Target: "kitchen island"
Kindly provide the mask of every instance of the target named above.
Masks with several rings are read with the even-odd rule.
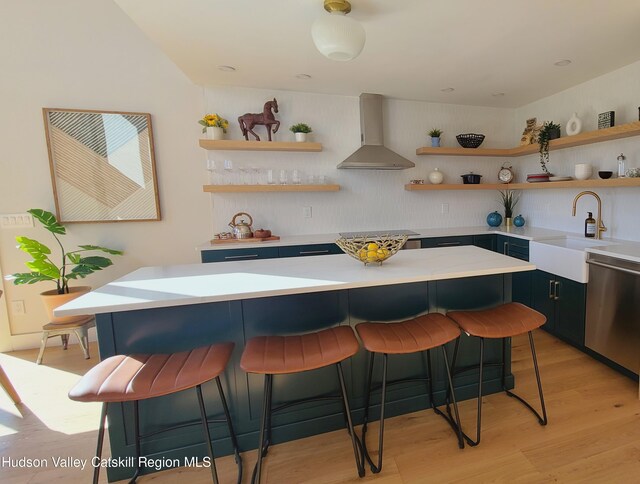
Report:
[[[401,251],[380,266],[365,266],[344,254],[294,258],[143,268],[58,308],[56,315],[96,314],[98,340],[101,358],[123,353],[175,352],[220,341],[233,341],[236,346],[223,380],[242,451],[257,447],[263,377],[245,374],[238,366],[245,341],[257,335],[303,333],[337,325],[355,325],[363,321],[397,321],[429,312],[483,308],[511,301],[511,274],[536,269],[531,263],[472,246],[461,246]],[[275,443],[342,428],[344,424],[340,403],[316,402],[275,414],[273,439]],[[199,423],[197,400],[191,391],[141,402],[141,433],[151,433],[164,425]],[[274,379],[274,403],[337,392],[338,384],[334,368],[323,368],[310,374],[280,375]],[[175,458],[207,455],[199,424],[149,438],[143,444],[144,454],[170,462]],[[133,407],[130,403],[109,406],[109,431],[112,457],[133,456]],[[424,382],[397,385],[388,392],[387,413],[391,416],[430,407]],[[343,364],[355,423],[362,421],[366,361],[362,351]],[[419,355],[408,355],[389,367],[390,380],[423,375],[426,361]],[[443,361],[434,357],[434,396],[437,405],[443,403],[446,386]],[[463,336],[459,361],[463,366],[478,360],[477,342]],[[474,397],[473,373],[454,379],[459,400]],[[224,426],[212,428],[216,455],[232,453]],[[502,389],[498,368],[485,372],[485,393],[494,393]],[[210,414],[222,412],[212,384],[203,386]],[[502,359],[500,342],[491,340],[485,347],[486,359]],[[130,477],[132,468],[107,468],[110,481]],[[509,345],[507,349],[507,385],[513,388]]]

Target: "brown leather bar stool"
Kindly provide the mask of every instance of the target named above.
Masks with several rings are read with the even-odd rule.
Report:
[[[318,400],[342,399],[343,410],[349,433],[351,437],[359,477],[364,476],[364,466],[360,456],[360,445],[354,430],[346,391],[341,362],[357,353],[360,346],[350,326],[339,326],[308,334],[289,336],[260,336],[249,340],[242,355],[240,366],[245,372],[265,375],[264,382],[264,393],[257,461],[252,477],[252,483],[260,483],[262,461],[271,442],[271,418],[273,413],[284,408],[301,403]],[[272,384],[274,375],[298,373],[322,368],[336,364],[341,393],[341,396],[326,396],[301,400],[284,404],[274,409],[272,407]]]
[[[226,421],[234,449],[236,462],[239,470],[238,484],[242,477],[242,463],[237,441],[219,376],[224,370],[233,351],[234,343],[225,342],[177,353],[167,354],[146,354],[116,355],[104,360],[87,372],[69,393],[69,398],[76,401],[103,403],[96,455],[101,458],[108,403],[134,402],[135,448],[136,470],[130,482],[135,482],[140,473],[141,439],[161,432],[165,432],[185,425],[168,428],[145,435],[140,435],[138,401],[167,395],[196,387],[203,428],[210,458],[213,482],[217,484],[218,480],[208,424]],[[205,409],[201,384],[215,379],[226,419],[209,419]],[[97,484],[100,466],[95,466],[93,482]]]
[[[480,342],[479,377],[477,411],[476,438],[475,442],[463,432],[463,436],[469,445],[474,446],[480,444],[481,430],[482,398],[482,390],[483,370],[485,366],[502,366],[502,383],[503,391],[509,396],[515,398],[527,407],[537,417],[539,424],[543,426],[547,424],[547,416],[532,332],[546,322],[546,316],[520,303],[512,302],[486,310],[470,311],[454,311],[447,313],[447,316],[454,320],[467,335],[479,338]],[[506,339],[525,333],[528,333],[542,412],[542,416],[526,401],[506,388]],[[484,364],[484,347],[485,339],[502,339],[502,361],[498,363]],[[454,348],[453,367],[454,375],[470,370],[475,369],[475,366],[456,370],[455,365],[458,349],[459,340]]]
[[[456,324],[444,315],[437,313],[430,313],[406,321],[393,323],[361,323],[356,325],[356,329],[368,353],[368,371],[364,418],[362,430],[362,444],[364,456],[369,463],[373,473],[379,473],[382,469],[383,443],[386,391],[387,385],[415,381],[427,381],[430,401],[435,413],[443,417],[452,427],[457,434],[459,447],[464,448],[456,400],[445,345],[460,336],[460,330]],[[374,361],[377,354],[383,355],[380,418],[378,450],[378,462],[374,465],[366,446],[366,438]],[[448,381],[455,412],[455,421],[436,407],[434,400],[432,378],[431,350],[438,347],[442,349]],[[387,382],[388,355],[405,355],[420,352],[427,353],[427,378],[405,379]]]

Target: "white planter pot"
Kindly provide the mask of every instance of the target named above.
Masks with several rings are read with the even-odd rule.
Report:
[[[307,140],[307,133],[296,132],[295,134],[294,132],[296,142],[306,142]]]
[[[214,140],[223,140],[224,138],[224,132],[223,128],[219,127],[207,127],[206,131],[207,133],[207,138]]]

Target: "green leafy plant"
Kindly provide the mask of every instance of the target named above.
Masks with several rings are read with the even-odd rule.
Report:
[[[549,161],[549,141],[555,138],[551,138],[551,133],[558,133],[560,129],[560,125],[555,123],[551,122],[545,122],[542,127],[539,133],[538,138],[540,158],[540,163],[542,167],[544,173],[549,174],[548,169],[546,165]]]
[[[514,190],[506,190],[504,191],[499,191],[504,209],[505,213],[505,218],[511,218],[514,210],[519,200],[519,196],[515,194]]]
[[[92,245],[82,245],[76,250],[66,252],[58,236],[66,234],[66,228],[60,224],[52,213],[41,209],[29,209],[29,213],[42,224],[44,228],[52,234],[60,248],[60,265],[52,261],[52,252],[50,248],[36,240],[21,236],[16,237],[19,249],[29,254],[34,259],[25,263],[32,272],[16,273],[6,277],[16,285],[31,284],[43,281],[55,282],[58,294],[64,294],[69,293],[69,280],[74,279],[84,278],[93,273],[113,264],[109,258],[92,255],[86,256],[82,253],[93,251],[98,251],[113,255],[122,255],[123,251]]]
[[[434,137],[436,138],[441,137],[442,133],[442,130],[436,128],[429,131],[428,134],[430,137]]]
[[[299,123],[292,125],[289,129],[291,132],[296,133],[310,133],[312,132],[312,128],[306,124],[304,123]]]
[[[216,113],[212,114],[206,114],[202,119],[198,121],[198,125],[199,124],[203,126],[202,132],[206,134],[206,129],[209,127],[218,127],[223,128],[223,132],[226,133],[228,128],[229,124],[227,120]]]

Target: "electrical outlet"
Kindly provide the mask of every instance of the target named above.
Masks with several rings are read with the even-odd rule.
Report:
[[[24,300],[12,300],[11,303],[12,313],[15,315],[24,315],[26,312],[25,307]]]
[[[303,207],[303,217],[306,218],[312,218],[312,207]]]
[[[444,203],[442,204],[441,205],[441,214],[448,214],[449,212],[449,204],[445,203]]]
[[[0,228],[30,228],[34,226],[32,214],[27,213],[21,213],[17,214],[4,214],[0,215]]]

